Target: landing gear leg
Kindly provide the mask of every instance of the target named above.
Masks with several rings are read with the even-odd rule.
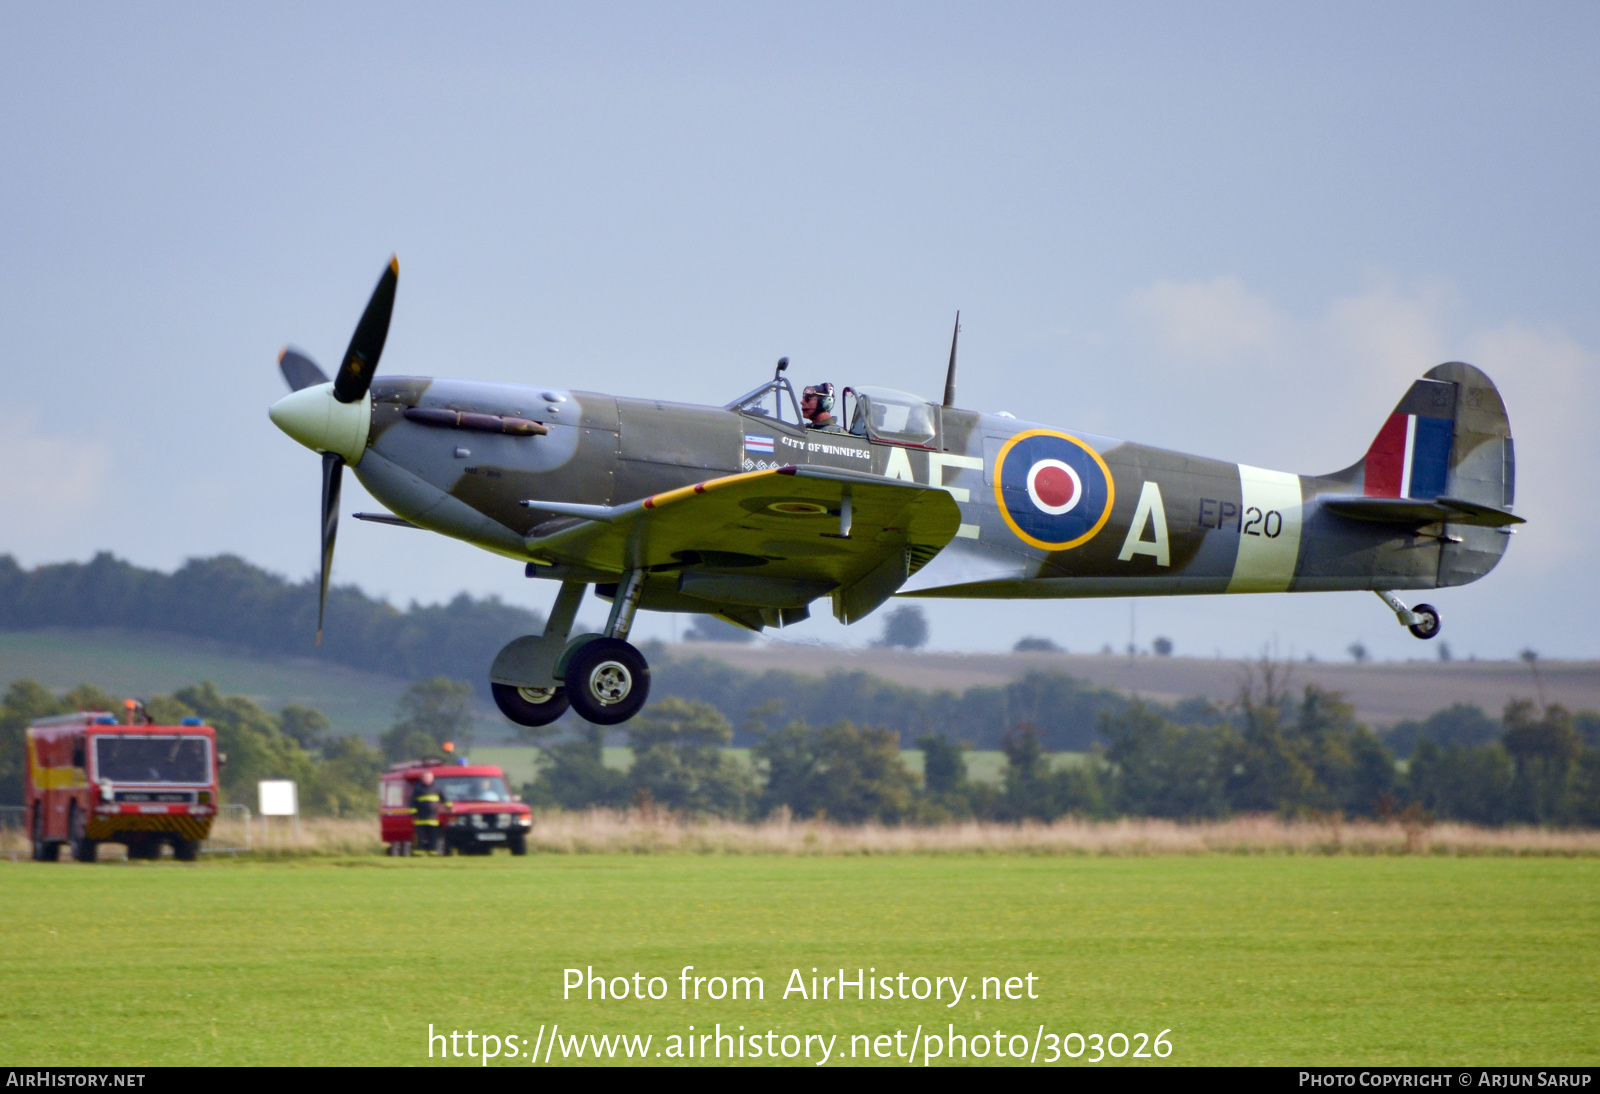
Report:
[[[1420,639],[1431,639],[1438,635],[1442,625],[1438,610],[1429,604],[1419,604],[1410,609],[1392,593],[1380,590],[1375,592],[1395,614],[1399,622],[1408,628],[1413,635]]]
[[[587,721],[599,725],[614,725],[628,720],[642,708],[648,696],[650,679],[648,666],[642,654],[627,641],[645,579],[644,570],[632,570],[618,588],[604,635],[580,647],[569,658],[564,677],[566,689],[573,710]]]
[[[528,727],[545,726],[559,719],[570,706],[563,682],[555,674],[556,663],[565,647],[575,617],[588,586],[580,582],[563,582],[542,635],[519,638],[500,651],[490,671],[491,692],[499,709],[511,722]]]

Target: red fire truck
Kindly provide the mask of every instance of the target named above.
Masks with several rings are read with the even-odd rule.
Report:
[[[415,843],[412,800],[424,771],[433,771],[433,787],[440,795],[438,851],[442,854],[490,854],[497,845],[507,847],[514,856],[527,854],[527,835],[532,823],[530,808],[510,792],[502,768],[490,765],[447,764],[443,761],[431,760],[396,764],[379,779],[381,837],[392,855],[409,855]]]
[[[170,844],[176,859],[193,862],[210,830],[219,798],[218,767],[214,729],[192,718],[177,726],[121,724],[111,715],[87,711],[32,722],[26,733],[25,802],[35,861],[58,861],[61,844],[68,843],[74,860],[93,862],[100,842],[124,843],[130,858],[158,859],[163,844]]]

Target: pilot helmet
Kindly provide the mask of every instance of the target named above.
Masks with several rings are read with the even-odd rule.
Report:
[[[812,396],[816,397],[819,412],[831,412],[835,404],[834,387],[831,383],[825,382],[808,386],[804,389],[802,398]]]

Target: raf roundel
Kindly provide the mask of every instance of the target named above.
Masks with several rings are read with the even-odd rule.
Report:
[[[1114,498],[1114,488],[1109,470],[1099,454],[1081,441],[1069,435],[1046,430],[1030,430],[1009,439],[998,453],[994,475],[997,503],[1009,528],[1026,543],[1043,550],[1066,550],[1080,545],[1096,535],[1108,520]]]

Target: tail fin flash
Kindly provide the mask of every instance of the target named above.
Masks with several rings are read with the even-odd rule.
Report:
[[[1380,430],[1365,455],[1364,495],[1370,497],[1405,498],[1432,498],[1446,494],[1454,436],[1457,389],[1454,383],[1431,379],[1416,380]]]
[[[1360,465],[1362,494],[1375,498],[1430,499],[1444,496],[1509,510],[1514,496],[1514,449],[1504,405],[1492,381],[1479,368],[1453,361],[1430,370],[1409,389],[1379,431]]]

